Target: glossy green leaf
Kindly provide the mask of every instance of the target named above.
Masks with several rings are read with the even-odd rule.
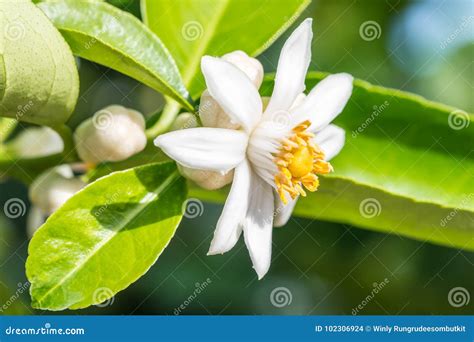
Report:
[[[200,60],[203,55],[212,55],[219,56],[235,50],[242,50],[253,56],[260,54],[294,22],[311,0],[267,0],[263,1],[247,0],[141,0],[141,6],[142,16],[144,21],[160,38],[172,53],[182,74],[185,83],[193,96],[197,95],[206,87],[200,72]]]
[[[182,217],[182,207],[186,194],[186,186],[172,162],[158,164],[154,164],[114,173],[102,178],[91,184],[71,198],[56,212],[47,221],[35,234],[29,245],[29,255],[26,266],[27,276],[31,284],[32,307],[51,310],[76,309],[101,303],[127,287],[141,276],[152,266],[171,240]]]
[[[10,135],[17,126],[18,122],[17,120],[8,118],[0,117],[0,143],[3,143]]]
[[[306,217],[340,222],[458,248],[474,250],[474,119],[473,115],[460,110],[427,100],[419,96],[396,90],[375,86],[363,81],[355,80],[352,98],[335,123],[346,129],[346,144],[340,155],[331,161],[336,171],[321,180],[320,188],[317,192],[299,200],[294,214]],[[195,189],[193,195],[213,201],[223,201],[225,193],[213,193]],[[320,73],[309,73],[307,80],[307,90],[327,75]],[[264,83],[261,89],[264,95],[270,95],[273,84],[270,76]]]
[[[45,15],[30,0],[18,0],[14,3],[10,0],[0,0],[0,115],[31,123],[53,126],[62,124],[68,119],[74,109],[78,97],[79,85],[77,70],[73,56],[67,44]]]
[[[177,67],[170,53],[159,39],[142,23],[134,16],[111,5],[103,2],[91,0],[60,0],[43,2],[38,5],[47,15],[61,32],[71,47],[75,55],[109,67],[134,78],[152,88],[173,98],[189,109],[193,108],[188,98],[188,93],[182,81]]]

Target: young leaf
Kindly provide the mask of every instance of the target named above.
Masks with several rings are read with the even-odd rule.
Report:
[[[186,186],[173,163],[152,164],[111,174],[94,182],[71,198],[56,212],[47,221],[35,234],[29,246],[29,255],[26,266],[27,276],[31,284],[32,307],[51,310],[79,309],[105,301],[134,282],[152,266],[172,238],[182,217],[182,207],[186,194]]]
[[[22,121],[43,125],[55,126],[63,123],[68,119],[74,108],[78,97],[79,85],[77,70],[73,56],[67,44],[45,15],[29,0],[19,0],[14,3],[10,0],[0,0],[0,116],[10,117]]]
[[[244,0],[178,0],[141,0],[141,10],[144,21],[163,41],[170,50],[175,59],[182,74],[184,82],[190,90],[191,95],[196,96],[206,87],[200,72],[200,60],[203,55],[212,55],[219,56],[235,50],[242,50],[253,56],[260,54],[293,23],[311,0],[278,0],[266,1]]]
[[[372,85],[356,79],[351,100],[335,123],[346,130],[346,143],[340,154],[331,162],[336,172],[322,179],[319,190],[305,198],[300,198],[294,214],[306,217],[347,223],[383,232],[396,234],[453,247],[474,250],[474,155],[472,151],[474,144],[474,115],[404,92]],[[215,194],[194,189],[194,195],[210,200],[223,200],[223,193]],[[310,73],[306,81],[308,90],[327,75],[322,73]],[[268,77],[261,88],[263,95],[270,95],[273,84],[272,77]]]
[[[75,55],[109,67],[136,79],[150,87],[175,99],[188,109],[193,110],[188,93],[183,83],[175,62],[163,43],[142,23],[134,16],[107,3],[93,0],[62,0],[42,2],[38,5],[54,23],[71,47]]]

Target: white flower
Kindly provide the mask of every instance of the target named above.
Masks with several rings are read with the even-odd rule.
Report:
[[[62,139],[59,134],[49,127],[32,127],[26,129],[18,134],[18,135],[9,145],[16,156],[22,158],[31,158],[42,157],[54,154],[60,153],[63,151],[64,145]]]
[[[311,59],[312,19],[307,19],[293,32],[284,45],[279,60],[273,93],[265,109],[256,87],[242,71],[224,60],[207,56],[203,57],[201,65],[209,92],[232,121],[239,124],[240,130],[202,127],[172,132],[156,137],[155,144],[179,163],[187,167],[224,173],[234,169],[234,179],[210,247],[209,255],[227,252],[235,245],[242,231],[255,269],[260,280],[270,267],[273,225],[283,225],[288,219],[299,195],[305,196],[305,189],[315,191],[319,184],[317,175],[332,172],[332,166],[327,161],[336,155],[343,147],[345,135],[342,129],[330,123],[343,109],[351,94],[353,77],[347,74],[335,74],[323,79],[304,99],[301,95],[305,88],[305,76]]]
[[[43,173],[34,180],[29,189],[29,197],[32,204],[27,220],[27,227],[28,235],[31,237],[39,226],[43,224],[46,218],[56,211],[61,206],[71,197],[85,186],[85,183],[78,178],[74,176],[73,172],[70,166],[66,165],[62,165],[48,170]]]
[[[213,99],[208,90],[205,90],[201,96],[199,108],[199,114],[202,125],[207,127],[239,129],[240,125],[232,121],[220,106],[217,101]],[[234,173],[233,170],[225,173],[213,171],[189,168],[178,164],[180,172],[183,176],[191,180],[202,188],[209,190],[215,190],[223,187],[232,182]],[[221,58],[237,67],[247,75],[258,90],[263,80],[263,67],[257,59],[250,57],[243,51],[235,51],[222,56]],[[192,128],[189,124],[192,120],[190,114],[194,118],[196,117],[189,113],[182,113],[176,120],[171,130],[175,130],[178,125],[182,128]],[[187,127],[183,127],[183,116],[191,119],[185,123]]]
[[[76,148],[79,156],[83,161],[94,164],[109,161],[119,161],[127,159],[145,148],[147,140],[145,133],[145,120],[140,112],[117,105],[111,105],[95,113],[93,117],[82,122],[76,130],[74,136]]]

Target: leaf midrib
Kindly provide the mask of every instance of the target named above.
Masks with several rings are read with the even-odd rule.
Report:
[[[39,305],[59,287],[63,285],[67,281],[85,265],[87,264],[89,260],[93,257],[122,230],[137,217],[137,215],[143,211],[154,200],[149,200],[143,203],[141,203],[150,193],[154,193],[157,196],[153,199],[159,198],[162,192],[179,177],[179,173],[176,169],[153,191],[149,191],[143,195],[137,205],[126,217],[123,224],[118,226],[118,229],[114,230],[113,234],[95,247],[82,263],[79,264],[68,273],[54,286],[42,296],[36,299]]]

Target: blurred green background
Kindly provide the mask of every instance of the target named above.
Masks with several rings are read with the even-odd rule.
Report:
[[[454,287],[464,287],[469,294],[474,294],[474,253],[432,245],[395,235],[385,235],[340,224],[293,218],[286,227],[274,230],[273,260],[270,272],[259,282],[252,268],[243,240],[230,252],[222,256],[206,257],[207,250],[222,206],[205,204],[201,216],[185,219],[168,248],[147,274],[104,306],[66,313],[82,314],[193,314],[353,314],[359,304],[358,314],[473,314],[473,303],[454,308],[448,301],[448,294]],[[347,72],[372,83],[414,92],[433,100],[449,104],[470,112],[474,111],[474,28],[474,3],[470,0],[391,0],[319,0],[312,3],[302,17],[314,17],[313,55],[311,69],[332,72]],[[83,60],[79,63],[81,80],[81,96],[71,124],[75,125],[101,108],[112,103],[117,103],[153,114],[162,104],[162,96],[126,76]],[[30,309],[28,295],[20,290],[26,281],[24,271],[28,242],[25,230],[26,219],[26,214],[16,219],[0,218],[0,307],[4,305],[2,314],[49,314]],[[27,202],[27,189],[22,183],[0,179],[0,206],[11,198],[19,198]],[[259,58],[267,71],[274,71],[279,52],[288,32]],[[367,21],[374,21],[381,27],[374,40],[363,40],[359,28]],[[139,1],[109,1],[139,16]],[[286,297],[283,306],[271,301],[279,287],[284,289]],[[373,289],[382,282],[386,285],[372,297]],[[206,288],[197,295],[195,289],[206,282]]]

